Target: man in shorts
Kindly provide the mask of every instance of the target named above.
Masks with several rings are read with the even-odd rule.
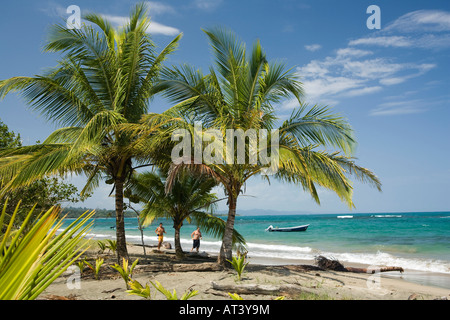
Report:
[[[192,247],[191,252],[192,252],[195,248],[197,252],[199,252],[200,242],[201,237],[202,239],[202,235],[200,231],[200,227],[198,227],[191,235],[192,240],[193,238],[193,249]]]
[[[158,250],[160,250],[161,245],[163,241],[163,234],[167,232],[165,230],[163,226],[162,228],[162,224],[161,222],[159,226],[155,231],[156,235],[157,233],[158,239]]]

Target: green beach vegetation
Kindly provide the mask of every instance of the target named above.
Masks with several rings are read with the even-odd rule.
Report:
[[[0,300],[33,300],[82,255],[84,251],[83,244],[83,236],[92,225],[89,219],[95,214],[86,212],[62,232],[56,235],[57,230],[62,226],[62,220],[58,219],[58,208],[51,208],[35,217],[32,208],[18,229],[13,228],[15,220],[19,210],[19,204],[14,211],[10,213],[10,222],[4,227],[5,218],[7,214],[5,205],[0,216],[0,229],[5,231],[0,233]]]
[[[174,240],[176,256],[183,259],[184,254],[181,245],[180,232],[183,222],[194,223],[204,231],[217,238],[221,238],[225,231],[225,221],[214,215],[215,204],[222,199],[218,199],[212,190],[217,184],[211,177],[203,175],[195,175],[187,171],[179,175],[169,193],[166,189],[167,172],[160,170],[153,172],[146,172],[135,175],[130,181],[125,194],[129,191],[128,197],[136,202],[140,202],[144,204],[139,216],[142,225],[146,226],[152,223],[155,219],[163,217],[172,220],[175,233]],[[244,238],[234,229],[233,239],[235,244],[241,244],[245,243]]]
[[[120,28],[114,29],[109,21],[99,14],[87,14],[83,17],[86,22],[80,29],[67,29],[65,25],[53,25],[48,33],[45,51],[62,54],[57,66],[43,75],[28,77],[14,77],[0,82],[0,99],[10,92],[19,91],[35,112],[40,112],[47,120],[55,123],[61,127],[55,131],[43,142],[39,144],[3,150],[0,155],[4,161],[11,160],[9,165],[3,166],[0,173],[5,188],[12,189],[31,184],[35,181],[49,175],[64,175],[68,173],[86,174],[87,182],[81,194],[92,191],[102,179],[112,182],[115,196],[117,255],[118,262],[124,258],[128,259],[125,237],[123,192],[125,183],[137,166],[149,165],[149,154],[131,143],[134,137],[118,129],[124,123],[136,123],[148,112],[150,99],[156,93],[153,87],[163,66],[163,62],[176,48],[181,35],[174,38],[160,53],[156,52],[155,45],[146,31],[150,22],[145,4],[139,4],[131,10],[129,22]]]
[[[51,26],[44,51],[61,54],[56,67],[41,75],[15,77],[0,81],[0,100],[11,92],[18,92],[32,109],[60,127],[42,142],[22,147],[19,137],[9,133],[4,135],[0,151],[0,166],[1,200],[11,193],[38,185],[40,181],[48,181],[47,188],[60,190],[66,200],[76,191],[59,186],[54,177],[65,177],[69,174],[83,174],[88,178],[78,197],[86,197],[103,181],[110,184],[115,201],[116,237],[115,248],[118,263],[129,260],[126,244],[124,223],[125,209],[124,197],[144,203],[143,217],[150,221],[160,215],[173,219],[176,239],[183,221],[193,219],[196,223],[222,239],[218,262],[229,267],[234,243],[244,242],[234,228],[238,199],[250,178],[260,176],[268,181],[276,179],[293,184],[301,191],[307,192],[320,205],[318,187],[331,190],[352,208],[353,178],[381,190],[381,183],[373,172],[356,164],[353,156],[356,144],[353,130],[347,120],[328,107],[307,105],[302,101],[303,91],[298,75],[284,64],[268,59],[259,41],[250,49],[231,31],[218,28],[204,30],[214,56],[214,64],[206,75],[199,69],[188,64],[166,67],[163,62],[177,49],[182,35],[178,35],[159,52],[146,31],[150,23],[147,5],[141,2],[132,9],[127,24],[118,28],[98,13],[84,14],[85,23],[78,29],[68,29],[62,25]],[[227,130],[266,130],[271,141],[275,130],[278,135],[277,168],[271,176],[267,174],[267,164],[262,162],[238,164],[227,162],[227,156],[236,159],[238,155],[215,150],[213,163],[198,163],[191,157],[174,164],[171,156],[176,144],[173,139],[175,130],[183,129],[195,134],[195,124],[201,122],[203,135],[207,130],[215,130],[225,137]],[[228,207],[226,221],[210,214],[217,197],[210,190],[215,186],[223,187]],[[276,114],[275,106],[284,100],[294,98],[299,106],[284,122]],[[159,93],[173,105],[161,114],[151,113],[151,101]],[[137,175],[137,169],[153,166],[154,171]],[[43,193],[47,205],[60,200]],[[245,146],[245,159],[251,159],[250,147]],[[275,148],[267,147],[264,151],[275,154]],[[179,254],[181,248],[178,237],[176,249]],[[138,291],[147,289],[136,285]]]

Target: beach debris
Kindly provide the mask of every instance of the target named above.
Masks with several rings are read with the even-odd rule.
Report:
[[[115,289],[107,290],[103,290],[102,293],[112,293],[119,290],[123,290],[123,288],[113,288]]]
[[[196,262],[197,263],[175,264],[167,263],[155,264],[151,264],[139,266],[139,265],[135,267],[142,272],[182,272],[199,271],[197,272],[206,271],[204,272],[213,271],[219,271],[224,270],[222,266],[215,262],[214,263],[204,262],[200,263]]]
[[[414,293],[412,294],[408,297],[408,300],[418,300],[418,299],[420,296],[418,294]]]
[[[315,257],[316,264],[321,268],[325,270],[342,271],[347,271],[347,270],[338,260],[334,259],[329,259],[323,256],[319,256]]]
[[[169,242],[163,242],[162,245],[165,249],[172,249],[171,243]]]
[[[366,273],[373,274],[379,272],[400,271],[402,274],[405,270],[401,267],[392,266],[375,268],[364,268],[346,267],[336,259],[329,259],[323,256],[318,256],[314,259],[319,267],[325,270],[341,271],[345,272],[362,273]]]
[[[402,267],[398,267],[392,266],[393,267],[389,267],[369,268],[358,268],[348,267],[345,269],[349,272],[360,273],[366,273],[373,274],[379,272],[383,272],[398,271],[403,274],[404,270]]]
[[[242,284],[238,285],[228,284],[222,284],[212,281],[211,286],[213,290],[229,292],[240,295],[242,294],[259,295],[275,295],[279,296],[280,294],[287,295],[294,295],[302,293],[315,293],[315,291],[293,284],[275,285]]]
[[[52,295],[42,296],[43,300],[77,300],[76,297],[76,295],[71,294],[67,296],[62,296],[56,295],[50,294]]]

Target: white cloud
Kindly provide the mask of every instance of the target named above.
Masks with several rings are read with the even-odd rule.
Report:
[[[321,60],[313,60],[302,67],[296,68],[303,84],[307,102],[314,103],[322,103],[325,101],[330,101],[339,102],[339,99],[366,95],[381,91],[384,86],[398,84],[424,74],[437,66],[434,64],[401,63],[392,58],[382,57],[369,57],[374,52],[351,47],[337,49],[334,56],[329,56]],[[295,102],[286,102],[281,109],[290,109],[295,106]]]
[[[332,96],[342,93],[348,90],[358,88],[362,86],[363,82],[362,80],[339,76],[329,76],[303,81],[303,86],[309,101],[321,103],[325,98],[328,99]]]
[[[350,56],[355,57],[362,57],[364,56],[373,54],[373,52],[371,51],[357,49],[349,47],[345,48],[338,49],[335,54],[339,57],[346,57]]]
[[[350,46],[361,45],[372,45],[386,47],[408,47],[413,46],[413,42],[405,37],[403,36],[381,36],[377,37],[370,37],[362,38],[350,41],[349,44]]]
[[[323,47],[319,44],[313,44],[309,45],[305,45],[305,49],[312,52],[316,51],[322,48]]]
[[[175,13],[175,9],[171,6],[164,3],[160,2],[147,1],[146,3],[149,9],[149,14],[152,16],[168,13]]]
[[[417,91],[409,91],[400,95],[387,97],[385,98],[393,101],[382,103],[377,106],[378,107],[373,109],[368,113],[372,116],[381,116],[402,115],[420,113],[425,112],[432,108],[448,108],[450,105],[450,95],[440,95],[432,97],[425,99],[420,96],[416,99],[412,98],[412,96],[420,92]]]
[[[450,12],[439,10],[418,10],[406,14],[397,19],[393,22],[389,24],[385,27],[385,31],[415,32],[433,32],[450,31]]]
[[[179,29],[161,24],[157,22],[153,21],[154,22],[151,22],[148,29],[147,30],[148,33],[153,34],[158,34],[170,36],[178,35],[181,31]]]
[[[181,32],[179,29],[161,24],[157,22],[152,20],[146,32],[152,34],[158,34],[170,36],[176,35],[180,33]],[[128,22],[129,18],[124,16],[120,16],[108,15],[103,14],[102,16],[106,19],[107,19],[112,23],[117,26],[122,26],[126,24]]]
[[[193,2],[194,6],[202,10],[210,11],[216,9],[222,2],[222,0],[194,0]]]
[[[420,100],[410,100],[408,101],[391,102],[380,104],[378,108],[371,110],[369,114],[372,116],[401,115],[408,114],[421,113],[426,111],[426,109],[423,105],[423,102]]]
[[[350,97],[359,96],[369,94],[371,94],[379,91],[383,89],[382,88],[381,86],[375,86],[371,87],[366,87],[359,89],[355,89],[347,92],[343,95]]]
[[[349,43],[350,46],[359,46],[359,45],[384,47],[405,48],[440,49],[450,47],[450,12],[441,10],[419,10],[405,14],[387,25],[387,26],[367,37],[351,40]]]

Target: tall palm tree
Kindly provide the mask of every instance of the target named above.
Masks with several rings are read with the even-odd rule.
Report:
[[[213,214],[215,204],[222,199],[218,199],[216,194],[212,193],[212,189],[216,186],[216,182],[209,177],[185,172],[179,175],[170,191],[166,193],[166,186],[167,172],[162,170],[157,170],[136,174],[130,181],[127,188],[135,199],[139,199],[144,205],[140,215],[145,225],[151,224],[155,219],[163,217],[172,220],[175,233],[174,239],[176,255],[179,259],[184,256],[181,244],[180,231],[184,221],[194,222],[206,232],[218,237],[223,236],[225,228],[225,222],[221,219]],[[243,238],[236,230],[233,235],[233,243],[237,243],[241,244],[245,243]]]
[[[137,166],[143,166],[148,164],[149,155],[129,146],[134,137],[119,130],[120,126],[127,123],[136,123],[148,112],[149,102],[155,93],[154,85],[163,66],[164,59],[177,48],[181,35],[176,36],[158,55],[156,48],[147,31],[150,22],[145,4],[138,4],[131,12],[127,24],[115,29],[111,23],[100,15],[91,13],[83,17],[86,22],[80,29],[68,29],[59,24],[51,27],[45,48],[46,52],[60,52],[62,57],[57,66],[44,74],[31,77],[14,77],[0,82],[0,98],[13,91],[19,91],[33,109],[39,112],[48,120],[63,127],[53,132],[42,144],[5,150],[0,153],[0,174],[5,190],[28,184],[44,176],[56,174],[63,175],[71,173],[78,174],[84,173],[87,177],[87,183],[82,192],[91,190],[98,185],[102,178],[111,180],[114,186],[115,198],[118,261],[128,257],[125,238],[123,207],[123,192],[124,184]]]
[[[270,181],[271,177],[297,185],[310,194],[316,202],[320,203],[316,185],[332,190],[351,207],[353,206],[351,175],[363,182],[367,182],[381,190],[381,183],[372,172],[355,164],[352,155],[356,144],[352,129],[346,119],[331,112],[329,108],[316,106],[309,107],[302,102],[303,90],[297,74],[280,63],[268,61],[259,41],[254,44],[252,50],[248,52],[244,43],[237,39],[234,33],[221,29],[205,30],[215,57],[215,65],[209,69],[209,74],[205,75],[198,69],[188,65],[174,67],[171,71],[165,72],[158,86],[166,90],[165,95],[176,105],[165,112],[164,116],[178,120],[171,122],[172,132],[177,128],[183,128],[195,134],[195,121],[200,121],[203,129],[201,134],[210,129],[217,129],[224,138],[228,129],[257,130],[266,129],[269,134],[268,141],[274,136],[277,148],[267,147],[265,151],[279,153],[274,175],[267,175],[267,165],[262,162],[238,164],[236,152],[230,156],[235,160],[231,165],[227,158],[227,151],[215,151],[220,160],[212,163],[198,163],[192,157],[177,164],[173,164],[168,177],[167,189],[170,190],[173,181],[181,169],[186,168],[211,175],[222,185],[228,200],[228,216],[218,262],[225,266],[232,256],[232,235],[235,220],[237,201],[245,183],[253,176],[260,175]],[[300,106],[287,120],[281,123],[275,112],[275,105],[288,97],[294,97]],[[153,117],[153,121],[147,119],[140,124],[144,127],[156,123]],[[246,160],[251,156],[248,144],[246,150]],[[169,130],[167,125],[165,132],[166,137]]]

